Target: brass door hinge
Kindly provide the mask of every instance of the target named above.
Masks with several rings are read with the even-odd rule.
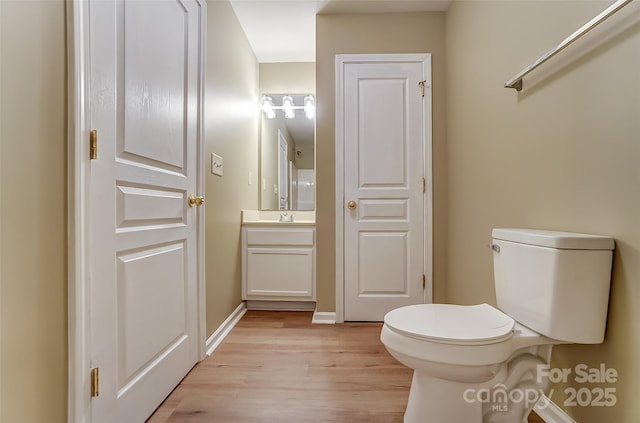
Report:
[[[426,277],[423,273],[422,280],[422,284],[424,290],[426,287]]]
[[[423,98],[425,95],[426,80],[424,80],[419,82],[418,83],[418,84],[421,89],[421,94]]]
[[[97,130],[91,130],[90,133],[90,147],[89,145],[90,159],[92,160],[96,160],[97,158],[97,151],[98,145],[97,134]]]
[[[426,191],[426,179],[424,178],[422,178],[422,190],[424,194]]]
[[[91,371],[91,397],[98,397],[99,395],[99,368],[92,368]]]

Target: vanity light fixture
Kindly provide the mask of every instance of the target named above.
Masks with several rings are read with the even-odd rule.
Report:
[[[300,106],[296,106],[292,96],[286,95],[282,97],[282,106],[275,106],[272,97],[266,95],[262,97],[262,109],[265,115],[269,119],[274,119],[276,115],[275,110],[283,110],[284,114],[287,119],[291,119],[295,118],[295,110],[303,109],[306,117],[312,120],[315,116],[315,98],[311,95],[307,95],[304,99],[304,105]]]

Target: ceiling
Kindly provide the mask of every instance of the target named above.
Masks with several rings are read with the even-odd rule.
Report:
[[[258,62],[263,63],[290,62],[315,62],[315,14],[360,13],[384,13],[403,12],[446,11],[452,0],[229,0],[256,55]]]

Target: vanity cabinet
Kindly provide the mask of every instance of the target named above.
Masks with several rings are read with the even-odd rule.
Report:
[[[245,225],[242,229],[242,262],[243,300],[274,301],[315,301],[315,227],[311,226],[278,223],[270,225]]]

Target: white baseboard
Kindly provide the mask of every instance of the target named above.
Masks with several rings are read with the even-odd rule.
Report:
[[[319,312],[315,310],[313,315],[312,322],[314,324],[335,324],[336,322],[336,313],[334,312]]]
[[[282,301],[260,300],[246,300],[246,306],[248,310],[273,311],[313,311],[317,304],[313,301]]]
[[[227,318],[206,341],[205,347],[207,356],[210,356],[246,312],[247,310],[245,303],[243,301]]]
[[[576,421],[567,414],[556,404],[547,397],[543,395],[534,407],[534,411],[547,423],[576,423]]]

